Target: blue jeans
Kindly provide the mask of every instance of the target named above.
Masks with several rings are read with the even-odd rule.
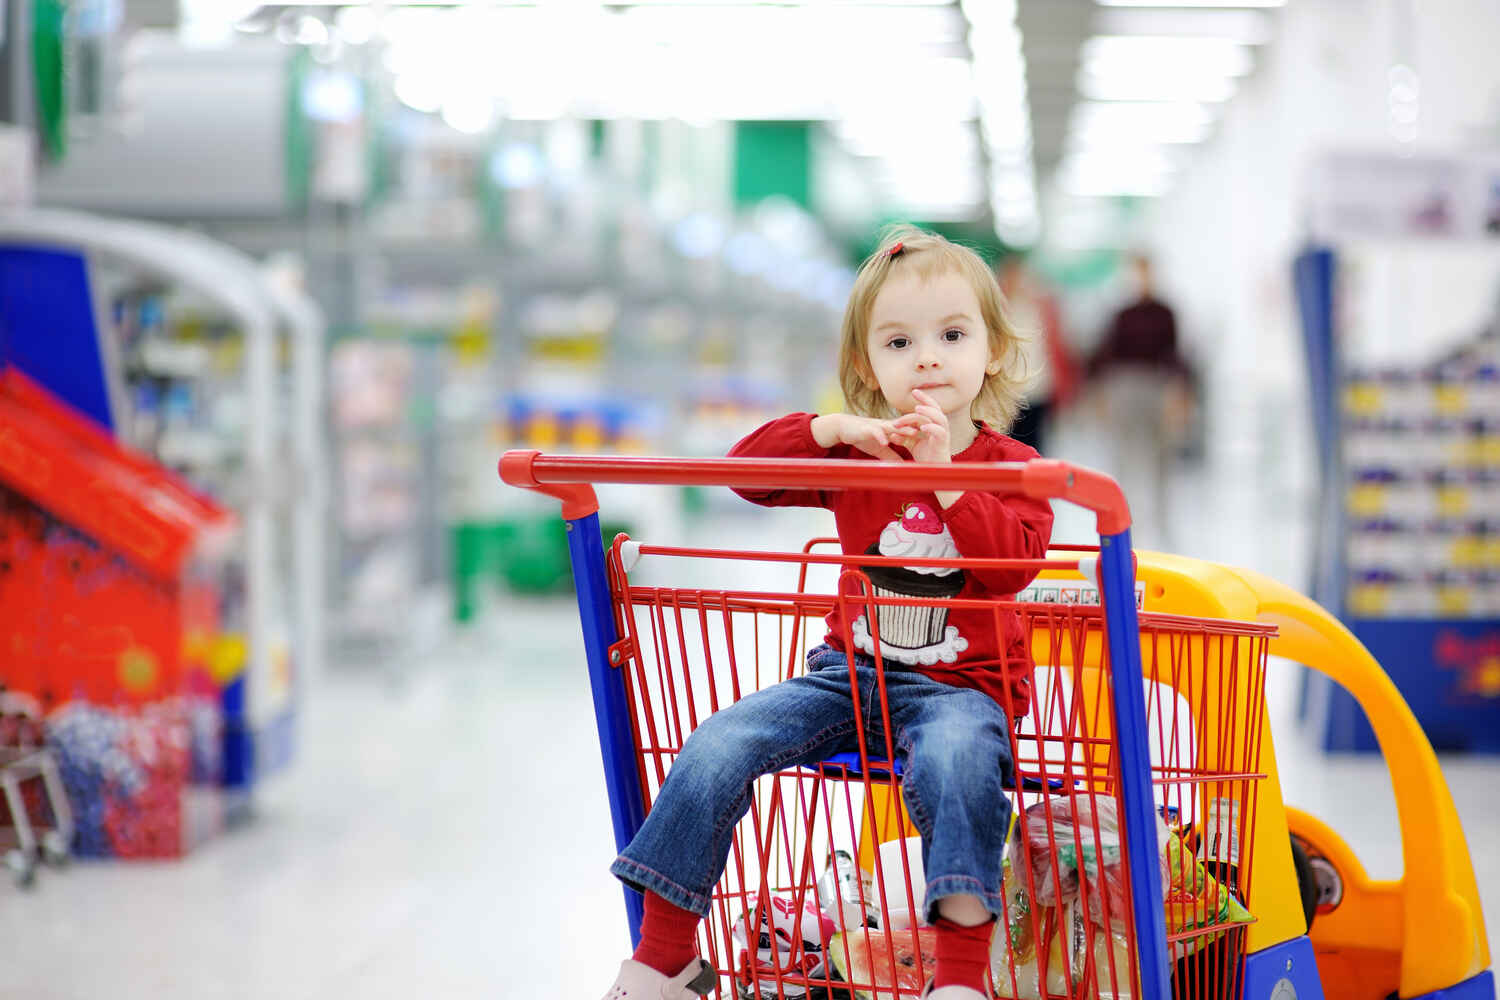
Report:
[[[808,652],[808,672],[747,696],[705,719],[686,741],[640,830],[610,868],[613,874],[636,889],[654,892],[674,905],[706,916],[712,891],[723,870],[737,821],[747,812],[756,777],[858,749],[848,659],[825,644]],[[940,898],[961,894],[976,895],[993,914],[1003,913],[1001,890],[1004,848],[1013,808],[1005,788],[1014,772],[1007,716],[993,699],[977,691],[944,684],[913,671],[888,668],[885,674],[892,743],[904,769],[903,793],[909,815],[920,833],[926,885],[924,912],[933,921]],[[884,758],[886,742],[873,659],[856,653],[855,669],[869,755]]]

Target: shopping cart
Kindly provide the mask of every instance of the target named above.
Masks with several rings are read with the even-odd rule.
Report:
[[[69,861],[73,830],[72,815],[56,760],[49,749],[0,747],[0,801],[4,806],[4,818],[0,822],[0,846],[4,863],[20,887],[28,888],[33,884],[40,860],[59,868]]]
[[[986,609],[999,630],[1004,616],[1019,615],[1031,636],[1036,669],[1030,710],[1016,720],[1016,821],[991,966],[994,990],[999,997],[1322,997],[1296,894],[1264,705],[1265,664],[1274,624],[1137,610],[1147,595],[1137,584],[1124,499],[1112,480],[1059,462],[935,466],[855,461],[683,460],[555,456],[510,451],[500,463],[503,480],[563,500],[616,838],[621,848],[630,840],[687,736],[711,711],[801,671],[805,650],[821,639],[824,615],[842,605],[846,622],[863,613],[878,638],[881,616],[895,610]],[[900,762],[887,745],[759,779],[701,932],[700,951],[718,971],[717,995],[785,997],[916,997],[933,961],[933,932],[917,925],[922,887],[920,852],[900,797]],[[621,536],[604,552],[592,483],[669,483],[757,488],[978,489],[1068,500],[1096,512],[1101,545],[1054,551],[1047,560],[892,560],[818,552],[762,552],[646,545]],[[973,602],[883,596],[872,588],[865,569],[891,564],[1035,569],[1041,574],[1022,600]],[[1272,859],[1266,882],[1281,898],[1256,890],[1256,857]],[[640,897],[625,891],[632,941],[639,935]],[[1263,911],[1275,939],[1247,948]],[[1263,801],[1281,826],[1278,845],[1257,812]],[[1159,594],[1184,590],[1174,580],[1149,584]],[[809,586],[816,574],[835,576],[831,586]],[[991,669],[1014,672],[1030,665],[1001,662]],[[883,681],[871,709],[885,712]]]

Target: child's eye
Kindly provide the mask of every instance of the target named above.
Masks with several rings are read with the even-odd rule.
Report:
[[[949,342],[957,342],[965,336],[964,331],[957,329],[948,329],[943,335],[945,340]]]
[[[888,342],[887,346],[894,349],[899,350],[903,349],[909,345],[909,339],[904,337],[895,337]]]

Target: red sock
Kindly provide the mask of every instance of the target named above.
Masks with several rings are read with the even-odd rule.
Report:
[[[700,918],[698,914],[680,908],[654,893],[649,891],[644,894],[644,913],[641,928],[641,938],[632,958],[670,977],[679,974],[697,954],[695,936]]]
[[[995,929],[995,919],[969,928],[940,917],[936,922],[936,966],[933,989],[953,985],[968,987],[986,994],[985,977],[988,970],[992,935]]]

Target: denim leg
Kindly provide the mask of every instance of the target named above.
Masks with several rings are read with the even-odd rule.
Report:
[[[936,920],[938,901],[948,895],[967,894],[977,896],[992,913],[1003,914],[1002,884],[1004,851],[1013,804],[1002,784],[1014,774],[1009,728],[1004,712],[994,700],[978,691],[945,685],[915,674],[892,674],[887,677],[892,727],[904,770],[903,793],[907,809],[922,838],[926,892],[924,910],[929,920]]]
[[[653,891],[676,906],[706,915],[710,908],[711,890],[722,874],[736,824],[748,809],[753,783],[758,776],[792,766],[819,761],[834,753],[854,749],[855,729],[847,665],[838,660],[750,695],[706,718],[685,742],[640,830],[610,868],[613,874],[637,889]]]

